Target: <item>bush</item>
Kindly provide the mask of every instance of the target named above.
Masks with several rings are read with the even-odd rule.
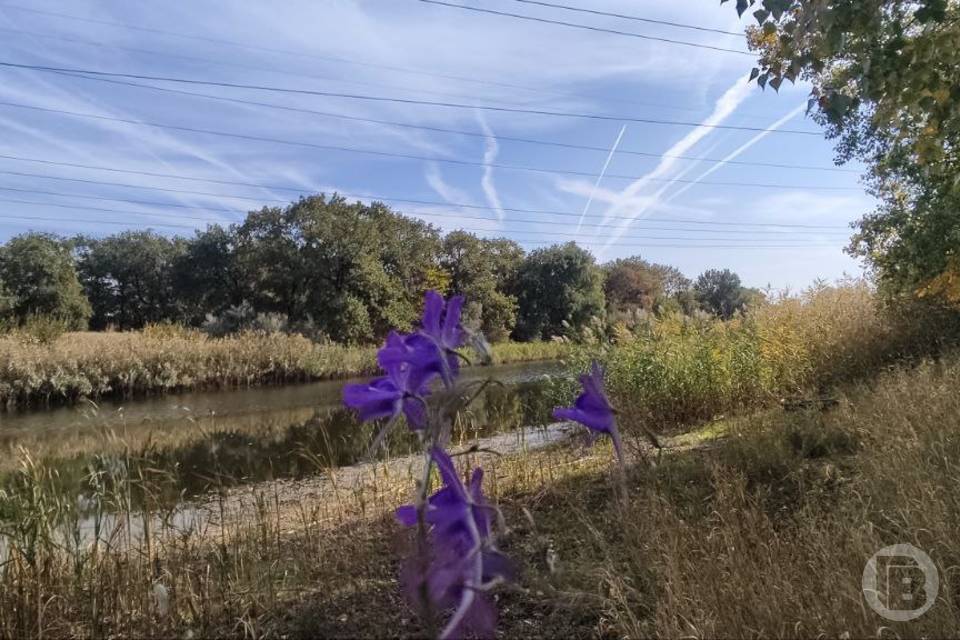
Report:
[[[641,433],[641,425],[657,430],[713,418],[718,414],[775,403],[786,397],[815,394],[840,382],[856,380],[893,362],[935,354],[960,339],[960,323],[955,312],[921,302],[892,306],[882,302],[863,281],[850,281],[832,287],[817,286],[797,296],[779,298],[725,322],[700,314],[689,316],[667,314],[632,325],[620,324],[613,347],[607,343],[583,347],[573,360],[576,370],[585,370],[590,359],[599,358],[606,366],[608,387],[615,405],[623,413],[623,430]],[[569,382],[560,391],[570,393]]]
[[[71,328],[72,322],[63,318],[47,315],[29,315],[15,331],[22,341],[40,344],[51,344]]]

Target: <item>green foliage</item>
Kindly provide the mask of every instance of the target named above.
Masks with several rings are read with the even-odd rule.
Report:
[[[690,287],[690,281],[674,267],[649,262],[637,256],[624,259],[619,259],[604,265],[603,269],[605,274],[604,289],[608,305],[618,311],[640,308],[648,311],[665,304],[672,305],[669,301]]]
[[[519,314],[514,336],[519,340],[547,339],[579,332],[594,317],[603,313],[605,305],[602,283],[603,277],[591,254],[571,242],[534,251],[528,255],[520,266],[517,273],[516,292],[519,305]]]
[[[52,344],[71,328],[70,323],[62,318],[48,315],[29,315],[16,330],[17,336],[27,341],[42,344]]]
[[[121,329],[141,328],[150,323],[179,318],[179,303],[173,280],[173,266],[185,251],[185,242],[180,239],[170,239],[151,231],[127,231],[101,239],[91,239],[78,242],[78,265],[87,295],[93,307],[91,325],[95,328],[114,326]]]
[[[190,237],[168,237],[152,231],[128,231],[101,238],[77,237],[67,242],[37,233],[15,239],[0,251],[0,326],[11,329],[32,315],[64,318],[68,329],[84,328],[90,315],[92,328],[130,330],[164,322],[202,328],[211,336],[225,336],[247,331],[297,333],[312,339],[360,345],[381,341],[391,328],[408,329],[416,320],[425,290],[465,295],[464,322],[494,342],[514,339],[610,340],[642,319],[637,312],[693,314],[701,307],[688,279],[675,268],[629,257],[599,269],[591,255],[574,244],[556,245],[526,255],[520,244],[505,238],[483,238],[458,230],[443,236],[428,223],[396,213],[382,203],[349,202],[336,194],[304,198],[290,205],[250,212],[242,223],[227,227],[212,225]]]
[[[960,324],[957,314],[928,305],[884,306],[863,282],[852,282],[833,287],[822,286],[760,306],[754,306],[728,322],[702,314],[693,316],[665,315],[639,324],[632,333],[620,336],[614,346],[585,346],[575,360],[575,369],[585,370],[592,358],[600,358],[607,367],[609,388],[617,408],[631,417],[625,428],[638,433],[641,425],[659,428],[709,419],[729,411],[766,405],[793,395],[805,396],[835,384],[860,378],[888,363],[939,353],[947,346],[960,343]]]
[[[185,250],[176,257],[172,265],[172,279],[184,321],[194,325],[202,322],[208,313],[217,313],[230,307],[240,305],[252,293],[236,258],[236,235],[234,230],[213,225],[202,231],[198,231],[194,237],[185,243]]]
[[[508,337],[516,322],[517,304],[516,296],[508,293],[523,257],[523,251],[515,242],[503,239],[486,240],[464,231],[453,231],[444,238],[439,260],[440,266],[449,276],[448,291],[452,294],[464,294],[468,299],[466,321],[478,328],[492,341],[501,341]]]
[[[701,308],[723,319],[730,319],[734,314],[747,308],[749,303],[759,301],[763,297],[760,291],[744,288],[738,275],[727,269],[722,270],[708,270],[699,276],[693,288],[696,299]]]
[[[90,305],[84,295],[67,243],[52,235],[37,233],[29,233],[12,238],[0,251],[0,283],[5,284],[5,290],[0,288],[2,303],[17,323],[22,323],[32,316],[52,316],[63,320],[70,329],[84,329],[91,314]]]
[[[371,341],[386,334],[390,327],[408,327],[413,320],[428,281],[435,276],[433,268],[439,245],[439,233],[428,224],[398,215],[382,204],[348,203],[342,196],[303,198],[285,209],[273,208],[251,213],[237,229],[237,262],[242,273],[247,274],[249,297],[256,309],[286,314],[292,322],[311,318],[335,340],[347,342]]]
[[[840,163],[856,157],[868,165],[867,185],[880,201],[878,208],[862,218],[849,250],[874,266],[882,286],[892,293],[912,293],[943,274],[960,246],[960,152],[960,4],[954,0],[764,0],[753,14],[760,25],[750,33],[750,43],[760,54],[759,66],[750,74],[762,86],[779,87],[783,80],[803,79],[814,84],[809,104],[816,120],[827,127],[828,137],[836,139]],[[756,1],[741,0],[736,5],[741,14]]]

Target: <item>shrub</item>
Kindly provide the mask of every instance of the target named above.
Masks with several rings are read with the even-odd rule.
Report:
[[[840,382],[854,380],[900,360],[927,356],[960,339],[960,325],[955,312],[920,301],[895,306],[882,302],[863,281],[852,281],[833,286],[816,286],[796,296],[783,296],[765,305],[757,306],[726,322],[700,314],[690,316],[667,314],[634,324],[631,331],[621,324],[612,347],[608,342],[584,346],[573,360],[575,370],[584,371],[589,360],[599,356],[606,366],[610,390],[615,406],[625,415],[623,430],[641,432],[640,426],[660,430],[682,424],[706,420],[730,411],[770,404],[791,396],[814,394]],[[570,384],[564,381],[559,392],[570,394]]]

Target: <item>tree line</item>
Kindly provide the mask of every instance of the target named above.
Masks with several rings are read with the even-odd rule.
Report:
[[[675,268],[634,257],[599,265],[592,255],[572,242],[526,252],[513,240],[483,238],[460,230],[443,235],[431,224],[396,213],[383,203],[350,202],[341,196],[305,196],[286,207],[272,207],[250,212],[242,223],[227,226],[211,225],[189,238],[165,236],[152,231],[127,231],[101,238],[79,236],[68,238],[33,232],[14,237],[0,248],[0,318],[9,327],[39,316],[60,318],[71,330],[138,329],[148,324],[168,322],[204,327],[215,334],[256,327],[293,331],[345,343],[366,343],[381,339],[391,327],[408,327],[415,321],[426,289],[468,296],[464,322],[482,330],[492,340],[534,340],[574,334],[596,317],[639,310],[693,312],[701,309],[727,319],[761,295],[743,287],[734,272],[711,270],[692,281]]]

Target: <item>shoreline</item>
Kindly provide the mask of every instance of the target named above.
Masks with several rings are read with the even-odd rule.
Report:
[[[50,344],[24,343],[10,337],[0,337],[0,416],[73,405],[86,401],[145,398],[185,392],[227,390],[342,380],[377,374],[376,346],[352,347],[333,344],[318,344],[300,336],[247,334],[223,338],[210,338],[196,331],[175,329],[168,332],[92,333],[88,332],[66,334]],[[570,345],[557,342],[506,343],[493,344],[493,366],[562,359],[571,349]],[[468,365],[472,368],[489,365]]]

